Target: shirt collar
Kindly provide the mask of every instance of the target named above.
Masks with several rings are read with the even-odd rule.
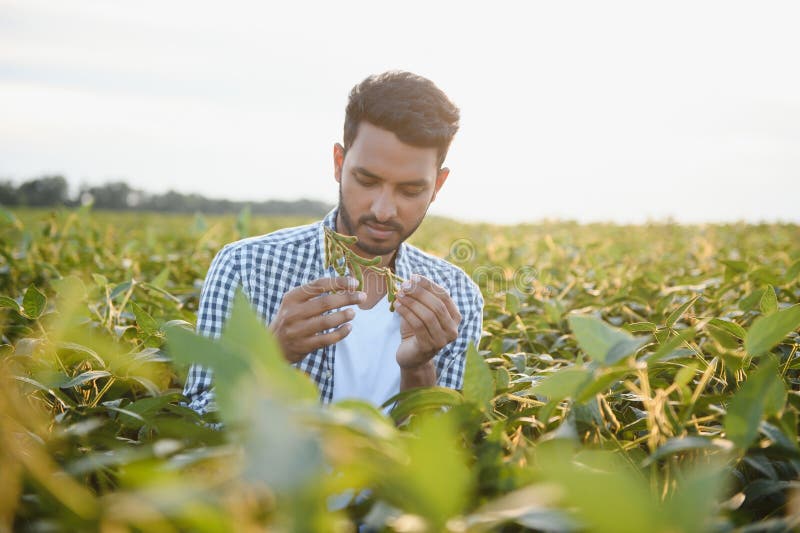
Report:
[[[324,228],[327,227],[336,231],[336,221],[338,214],[338,207],[334,207],[323,219],[319,227],[317,244],[320,261],[319,260],[320,267],[324,262]],[[395,272],[400,278],[407,279],[410,275],[410,266],[408,263],[407,243],[402,242],[397,251],[395,259]],[[329,268],[328,274],[335,275],[333,268]]]

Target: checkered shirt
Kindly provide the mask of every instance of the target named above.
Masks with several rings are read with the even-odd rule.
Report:
[[[197,320],[197,332],[212,338],[220,337],[225,320],[229,317],[236,288],[241,287],[259,316],[267,325],[275,318],[285,292],[320,277],[337,276],[333,268],[324,269],[324,225],[334,230],[337,210],[333,209],[322,221],[309,225],[279,230],[266,235],[248,238],[226,245],[213,259],[203,286]],[[447,290],[462,316],[457,339],[441,349],[434,359],[439,385],[455,389],[462,388],[466,351],[469,341],[477,345],[482,329],[483,298],[477,286],[463,270],[406,243],[401,243],[395,261],[396,274],[407,280],[412,274],[421,274]],[[307,373],[317,384],[322,402],[327,403],[332,399],[336,344],[312,352],[294,365]],[[191,365],[183,393],[189,400],[188,406],[201,414],[215,409],[214,404],[211,370],[198,365]]]

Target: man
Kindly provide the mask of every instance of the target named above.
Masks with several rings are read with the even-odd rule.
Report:
[[[356,397],[380,405],[397,392],[413,387],[438,385],[458,389],[462,386],[466,348],[470,342],[477,343],[481,333],[483,300],[478,288],[463,271],[404,242],[416,230],[450,173],[443,165],[450,143],[458,128],[459,110],[431,81],[411,73],[393,71],[369,77],[352,89],[346,111],[343,145],[336,143],[333,150],[334,176],[339,185],[339,205],[320,222],[243,240],[226,245],[214,258],[202,290],[197,327],[200,333],[214,337],[220,335],[237,287],[241,287],[277,339],[288,362],[305,371],[318,385],[323,402]],[[373,271],[365,270],[363,291],[356,291],[354,278],[337,277],[332,268],[324,269],[324,227],[359,238],[350,250],[365,258],[381,257],[379,266],[387,266],[406,281],[398,291],[394,313],[389,308],[384,279]],[[200,366],[191,367],[184,392],[192,408],[203,414],[212,405],[211,374]]]

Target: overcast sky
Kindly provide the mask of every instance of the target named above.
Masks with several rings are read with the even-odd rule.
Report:
[[[332,145],[341,139],[346,97],[351,87],[369,74],[395,68],[414,71],[434,80],[462,109],[461,128],[447,160],[452,174],[430,212],[468,220],[511,222],[549,218],[635,222],[672,217],[680,221],[800,220],[800,2],[466,2],[462,1],[346,2],[221,2],[0,0],[0,177],[18,182],[46,173],[63,173],[74,186],[124,178],[135,187],[158,193],[171,189],[233,199],[312,198],[334,203],[338,194],[332,171]]]

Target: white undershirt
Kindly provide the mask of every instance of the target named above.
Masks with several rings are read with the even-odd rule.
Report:
[[[333,401],[344,399],[363,399],[378,407],[400,391],[400,369],[395,357],[400,343],[400,316],[390,310],[386,295],[370,309],[364,310],[355,305],[347,306],[355,311],[355,316],[351,323],[352,328],[350,333],[336,345],[334,365]]]

